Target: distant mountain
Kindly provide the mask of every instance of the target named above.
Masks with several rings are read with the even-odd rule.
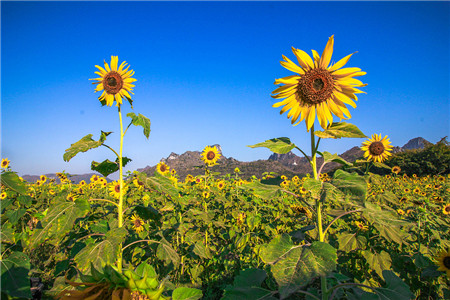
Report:
[[[260,160],[249,162],[242,162],[230,157],[222,156],[217,165],[210,168],[212,172],[218,172],[223,175],[231,173],[232,175],[235,168],[239,168],[241,172],[240,176],[244,178],[248,178],[254,175],[261,179],[263,173],[268,172],[273,172],[290,176],[307,174],[311,172],[311,167],[308,161],[305,157],[301,157],[291,152],[284,154],[271,154],[267,160]],[[161,161],[166,163],[170,168],[175,169],[182,181],[189,174],[195,176],[204,174],[203,170],[196,167],[204,165],[200,157],[201,151],[187,151],[180,155],[172,152],[167,158],[162,158]],[[411,140],[402,147],[394,147],[395,152],[401,152],[414,149],[423,149],[429,142],[422,138],[418,137]],[[341,154],[339,156],[349,162],[353,162],[362,157],[363,157],[363,151],[357,145]],[[325,165],[322,172],[328,172],[337,168],[341,165],[333,162]],[[137,171],[145,173],[149,175],[153,175],[157,166],[148,166]],[[323,164],[323,159],[319,156],[316,161],[319,167]],[[223,152],[219,144],[215,145],[221,154]]]

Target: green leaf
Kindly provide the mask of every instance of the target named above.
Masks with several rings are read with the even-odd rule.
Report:
[[[141,114],[136,115],[136,114],[132,112],[127,114],[127,117],[129,117],[132,119],[131,124],[135,125],[136,126],[141,126],[144,128],[143,132],[147,139],[149,138],[150,130],[150,125],[151,123],[149,119]]]
[[[19,177],[15,172],[9,172],[3,172],[1,175],[1,184],[23,195],[27,195],[27,188],[25,184],[21,181]]]
[[[12,252],[9,256],[0,260],[1,270],[1,290],[2,292],[14,297],[18,297],[30,299],[32,298],[30,287],[30,283],[28,274],[30,270],[30,259],[25,253],[21,252]]]
[[[383,277],[383,270],[387,270],[391,268],[392,260],[388,252],[382,251],[379,253],[373,253],[367,250],[363,250],[362,254],[366,261],[373,270],[381,277]]]
[[[313,178],[308,178],[310,179],[306,179],[303,184],[303,187],[311,193],[312,198],[316,199],[320,197],[321,192],[322,188],[322,182]]]
[[[203,243],[203,241],[200,241],[196,242],[194,247],[193,252],[197,255],[202,258],[208,259],[212,259],[213,256],[212,255],[209,249],[210,248],[205,247],[205,246]]]
[[[335,162],[339,163],[343,165],[351,166],[353,165],[340,157],[336,154],[332,154],[328,152],[325,151],[322,153],[321,154],[324,159],[324,164],[328,163],[329,162]]]
[[[310,283],[313,278],[320,276],[325,276],[336,268],[337,252],[335,248],[328,244],[323,242],[314,242],[309,246],[298,246],[294,245],[289,235],[284,234],[274,238],[270,243],[261,246],[260,257],[265,264],[270,264],[272,273],[279,286],[279,290],[281,299],[285,299],[291,294]]]
[[[26,195],[20,195],[17,199],[19,202],[20,203],[28,207],[31,206],[32,202],[32,198],[30,196]]]
[[[246,190],[251,190],[254,195],[261,198],[265,200],[269,200],[278,196],[281,195],[281,190],[282,190],[280,186],[263,184],[259,182],[255,181],[248,184],[240,186],[238,188]]]
[[[153,266],[150,265],[145,262],[143,262],[136,268],[135,273],[142,278],[146,276],[145,275],[150,278],[157,278],[158,276]]]
[[[52,244],[55,245],[59,244],[60,240],[71,230],[76,219],[83,217],[90,211],[90,205],[86,199],[80,198],[72,202],[60,202],[50,209],[41,221],[43,229],[35,229],[33,234],[30,239],[29,249],[33,249],[47,240]]]
[[[338,250],[348,252],[358,249],[362,249],[367,243],[367,239],[363,236],[356,236],[356,233],[351,233],[345,232],[337,235],[339,246]]]
[[[119,227],[111,230],[107,232],[105,236],[106,238],[100,242],[86,245],[74,258],[75,262],[77,263],[77,267],[81,272],[86,273],[89,269],[90,271],[90,267],[91,261],[96,269],[101,269],[107,264],[111,265],[115,263],[120,250],[119,245],[124,242],[129,232],[123,227]]]
[[[24,208],[20,208],[22,209],[10,210],[6,211],[5,216],[9,221],[12,225],[16,225],[19,220],[27,211],[28,210]]]
[[[115,162],[113,162],[108,159],[105,160],[101,163],[100,163],[93,161],[91,164],[91,170],[96,171],[103,175],[105,177],[119,170],[119,162],[118,157]],[[129,162],[132,160],[126,157],[122,157],[122,163],[123,167]]]
[[[376,288],[374,289],[375,293],[364,292],[360,295],[356,296],[356,299],[367,300],[406,300],[415,299],[414,293],[411,293],[409,286],[406,284],[397,276],[392,271],[388,270],[383,270],[382,275],[386,283],[385,287]]]
[[[362,201],[365,200],[367,192],[367,184],[365,178],[355,173],[349,173],[339,169],[334,174],[331,183],[333,185],[343,192],[351,197],[351,198]]]
[[[291,151],[296,145],[292,143],[291,142],[289,138],[285,137],[280,137],[282,138],[276,138],[268,140],[265,141],[254,145],[250,145],[247,147],[254,148],[261,147],[265,147],[271,150],[272,152],[280,154],[285,154]]]
[[[143,182],[146,187],[149,188],[154,189],[159,192],[163,194],[166,194],[170,196],[174,199],[174,198],[178,198],[179,194],[179,193],[178,189],[174,186],[172,182],[169,178],[162,175],[155,171],[155,175],[151,177],[147,177],[145,173],[139,173],[137,176],[139,180],[139,181]]]
[[[236,300],[259,299],[273,299],[273,297],[268,297],[272,292],[269,290],[263,289],[261,286],[267,276],[266,271],[259,269],[248,269],[246,270],[241,270],[238,276],[234,277],[233,285],[229,285],[225,288],[224,295],[220,300]]]
[[[362,133],[357,126],[354,125],[349,123],[343,122],[333,122],[327,129],[323,131],[316,131],[313,133],[317,136],[321,138],[331,138],[335,139],[344,137],[349,138],[363,138],[368,137]]]
[[[161,240],[161,241],[157,248],[156,254],[159,259],[163,260],[167,263],[168,263],[172,262],[175,267],[178,267],[180,263],[180,258],[178,254],[174,248],[171,245],[163,236]]]
[[[192,288],[182,287],[178,287],[173,291],[172,296],[172,300],[194,300],[201,299],[203,295],[202,291],[198,289]]]
[[[85,136],[80,140],[77,142],[73,144],[71,144],[71,147],[65,150],[65,154],[63,156],[64,161],[68,162],[69,161],[80,152],[85,152],[91,149],[92,149],[96,148],[100,146],[105,142],[106,138],[111,132],[105,132],[101,131],[100,139],[98,141],[94,141],[92,138],[93,134],[89,134]]]

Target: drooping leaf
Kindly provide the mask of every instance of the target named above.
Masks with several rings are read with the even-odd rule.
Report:
[[[129,117],[132,119],[131,124],[135,125],[136,126],[142,126],[143,128],[143,132],[147,139],[149,138],[150,131],[150,127],[151,123],[149,119],[141,114],[136,115],[136,114],[132,112],[127,114],[127,117]]]
[[[266,271],[259,269],[249,269],[245,270],[241,270],[238,276],[234,277],[233,285],[228,285],[225,289],[224,295],[221,300],[236,300],[259,299],[276,299],[273,297],[268,297],[272,292],[261,287],[261,285],[267,276]]]
[[[202,298],[203,294],[201,290],[193,288],[183,287],[178,287],[173,291],[172,296],[172,300],[197,300]]]
[[[17,224],[17,223],[22,216],[27,212],[27,209],[23,208],[21,208],[19,209],[9,210],[4,213],[6,214],[4,214],[7,220],[13,225]]]
[[[308,178],[310,179],[306,179],[303,184],[303,187],[311,193],[312,198],[316,199],[320,197],[322,186],[322,182],[313,178]]]
[[[324,151],[325,152],[321,152],[322,157],[324,158],[324,162],[325,164],[329,162],[335,162],[339,163],[343,165],[351,166],[353,165],[340,157],[336,154],[332,154],[328,152]]]
[[[20,203],[28,207],[31,206],[32,202],[32,198],[30,196],[26,195],[20,195],[17,199],[19,203]]]
[[[381,277],[383,276],[382,272],[384,271],[382,270],[388,270],[391,268],[392,260],[388,252],[382,251],[379,253],[373,253],[368,250],[363,250],[362,254],[365,259],[365,260],[374,271]]]
[[[309,246],[298,246],[294,245],[289,235],[284,234],[274,238],[270,243],[261,246],[260,257],[266,264],[270,264],[272,273],[279,286],[279,290],[281,299],[285,299],[300,288],[310,283],[312,279],[318,276],[325,276],[336,268],[337,252],[335,248],[328,244],[323,242],[314,242]]]
[[[150,265],[145,262],[143,262],[136,268],[135,273],[142,278],[146,275],[150,278],[157,278],[158,276],[154,267]]]
[[[180,258],[177,252],[176,251],[168,241],[163,237],[162,238],[157,248],[156,254],[159,259],[164,260],[167,264],[171,262],[172,262],[175,267],[178,267],[180,263]]]
[[[265,200],[268,200],[276,197],[280,195],[281,195],[281,190],[282,190],[280,186],[272,185],[268,185],[255,181],[238,187],[238,188],[246,190],[251,190],[252,193],[256,196],[261,198]]]
[[[100,163],[93,161],[91,164],[91,170],[96,171],[103,175],[105,177],[119,170],[119,162],[118,157],[115,162],[113,162],[108,159],[107,159]],[[129,162],[132,160],[126,157],[122,157],[122,163],[123,167]]]
[[[72,228],[76,219],[83,217],[90,211],[90,205],[87,200],[83,198],[79,198],[73,202],[59,202],[55,207],[50,208],[43,220],[41,220],[43,228],[41,229],[35,229],[30,239],[30,243],[29,248],[33,248],[47,240],[54,245],[57,245],[60,241]]]
[[[315,131],[314,134],[319,137],[322,138],[331,138],[336,139],[344,137],[349,138],[363,138],[368,137],[362,133],[359,129],[358,127],[353,124],[344,122],[333,122],[326,130],[322,131]]]
[[[89,134],[85,136],[80,140],[77,142],[73,144],[67,149],[66,149],[64,154],[63,157],[64,161],[68,162],[69,161],[80,152],[85,152],[91,149],[92,149],[96,148],[100,146],[105,142],[106,138],[111,132],[105,132],[101,131],[100,139],[98,141],[94,141],[92,138],[93,134]]]
[[[4,257],[0,260],[1,268],[1,291],[9,295],[14,297],[18,297],[30,299],[32,298],[30,287],[30,282],[28,274],[30,270],[30,259],[25,253],[21,252],[12,252],[8,257]]]
[[[213,256],[212,255],[209,249],[210,248],[205,247],[205,246],[203,243],[203,241],[199,241],[195,243],[193,251],[195,254],[202,258],[208,259],[212,259]]]
[[[153,189],[163,194],[166,194],[172,197],[173,199],[178,198],[179,194],[179,193],[178,189],[174,186],[172,182],[169,178],[162,175],[157,172],[156,171],[154,176],[148,177],[144,173],[140,173],[137,175],[139,180],[139,181],[143,182],[146,187]]]
[[[359,175],[355,173],[349,173],[339,169],[334,174],[331,183],[333,185],[353,199],[361,201],[365,200],[367,192],[367,184],[364,177]]]
[[[339,233],[337,236],[339,246],[338,250],[348,252],[358,249],[364,249],[366,244],[367,244],[367,239],[363,236],[357,236],[356,233],[351,233],[345,232],[343,233]]]
[[[81,272],[86,273],[90,268],[91,262],[95,267],[97,269],[101,269],[107,264],[113,265],[116,261],[119,250],[119,246],[125,239],[129,232],[123,227],[119,227],[111,230],[106,233],[105,239],[99,242],[86,245],[74,258],[75,262],[77,263],[77,267]]]
[[[254,145],[250,145],[247,147],[254,148],[261,147],[265,147],[272,151],[272,152],[280,154],[285,154],[291,151],[296,145],[292,143],[291,142],[289,138],[285,137],[279,137],[281,138],[276,138],[268,140],[265,141]]]
[[[14,172],[9,171],[7,172],[3,172],[0,177],[1,179],[1,184],[23,195],[27,195],[27,188],[25,184],[21,181],[18,175]]]

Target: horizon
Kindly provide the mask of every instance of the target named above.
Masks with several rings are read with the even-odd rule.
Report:
[[[359,96],[356,108],[348,107],[353,118],[345,121],[356,125],[368,137],[376,133],[389,137],[392,145],[400,147],[415,137],[421,137],[434,144],[450,133],[450,21],[448,1],[422,2],[201,2],[62,2],[25,2],[1,1],[1,157],[11,160],[11,169],[21,175],[47,174],[65,171],[71,174],[91,174],[90,163],[114,158],[107,148],[101,147],[79,154],[68,163],[63,161],[63,151],[89,133],[97,141],[101,130],[114,132],[107,139],[108,146],[118,149],[119,127],[116,107],[102,107],[90,79],[97,77],[95,65],[110,61],[112,55],[117,55],[120,62],[126,61],[135,72],[133,112],[142,114],[151,120],[151,132],[148,140],[143,136],[141,127],[131,127],[125,136],[124,155],[132,159],[124,172],[155,165],[172,152],[202,151],[205,146],[219,144],[225,156],[248,162],[267,158],[273,153],[265,148],[252,149],[246,146],[281,137],[287,137],[303,150],[308,149],[309,137],[303,121],[295,128],[281,111],[271,105],[278,102],[269,95],[277,87],[273,80],[294,74],[279,65],[283,55],[295,61],[291,46],[311,54],[311,48],[322,53],[329,37],[334,35],[333,62],[355,52],[345,67],[359,67],[368,74],[358,78],[367,85]],[[366,138],[322,140],[319,150],[339,154],[364,142]],[[132,111],[126,100],[123,106],[124,115]],[[117,178],[119,174],[113,173],[109,178]],[[113,19],[101,16],[118,16]]]

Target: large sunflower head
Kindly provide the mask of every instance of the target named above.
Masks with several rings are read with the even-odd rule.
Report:
[[[291,123],[295,126],[305,119],[307,131],[313,126],[317,113],[317,117],[322,128],[326,128],[328,124],[333,122],[333,114],[337,116],[341,119],[347,119],[351,117],[346,105],[347,104],[355,108],[357,99],[355,94],[363,92],[356,88],[368,85],[352,77],[361,76],[367,74],[358,68],[342,68],[348,61],[353,54],[351,54],[343,58],[336,63],[330,65],[331,57],[333,52],[334,36],[331,35],[321,57],[316,50],[312,50],[313,59],[304,51],[292,47],[292,50],[298,60],[299,66],[283,55],[284,61],[280,62],[283,67],[298,74],[274,80],[276,84],[282,84],[272,92],[272,97],[276,99],[285,99],[272,105],[275,107],[283,106],[280,112],[280,114],[290,110],[286,117],[291,118]]]
[[[361,150],[364,151],[364,157],[370,160],[377,162],[382,162],[392,155],[390,151],[394,148],[391,146],[388,137],[381,138],[381,134],[377,135],[378,134],[373,134],[371,139],[369,139],[362,144]]]
[[[203,151],[201,155],[202,156],[201,158],[205,163],[206,165],[210,166],[214,166],[220,158],[222,156],[221,155],[216,147],[217,146],[212,147],[208,146],[206,146]]]
[[[438,259],[438,264],[439,266],[438,271],[441,271],[446,272],[448,278],[449,277],[450,279],[450,248],[449,250],[440,252]]]
[[[120,182],[119,181],[116,181],[112,182],[109,188],[110,194],[113,197],[117,199],[119,199],[121,194]],[[128,187],[124,182],[123,184],[123,188],[122,195],[125,195],[128,189]]]
[[[131,91],[134,86],[132,83],[137,79],[130,77],[134,75],[134,71],[129,69],[129,67],[125,61],[118,66],[118,56],[111,56],[111,62],[109,66],[105,60],[104,65],[105,69],[97,65],[98,70],[95,74],[99,75],[99,78],[89,79],[97,81],[92,83],[97,85],[95,91],[103,91],[99,98],[100,102],[104,105],[112,106],[115,100],[118,107],[122,104],[122,99],[126,98],[132,106],[132,100],[129,92],[133,94]]]
[[[157,172],[158,172],[163,175],[168,175],[170,171],[170,167],[166,164],[163,162],[159,162],[156,167]]]

